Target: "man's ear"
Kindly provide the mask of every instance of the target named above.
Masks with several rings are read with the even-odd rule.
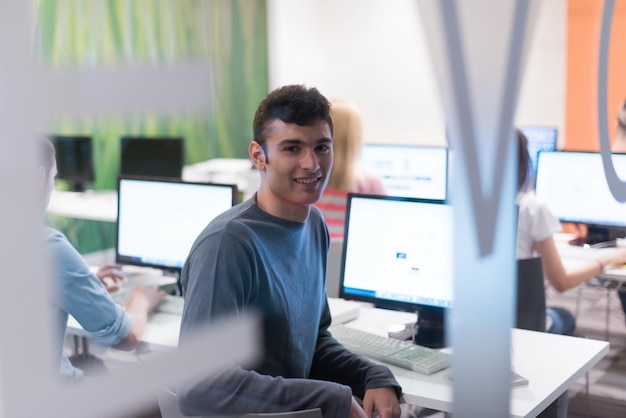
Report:
[[[43,166],[39,166],[38,175],[40,184],[39,184],[41,189],[43,190],[47,183],[47,177],[46,168]]]
[[[249,146],[249,155],[252,161],[256,168],[260,171],[264,171],[266,166],[266,158],[265,153],[261,145],[255,141],[252,141]]]

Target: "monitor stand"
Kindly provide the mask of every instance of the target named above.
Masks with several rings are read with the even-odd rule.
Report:
[[[617,227],[608,227],[593,225],[587,225],[587,234],[583,237],[578,237],[569,241],[570,246],[571,245],[593,248],[615,247],[617,244],[617,239],[624,236],[624,229]]]
[[[73,181],[72,184],[72,191],[75,192],[81,192],[81,193],[86,191],[85,183],[81,181]]]
[[[446,346],[445,335],[445,310],[442,308],[429,308],[416,313],[418,321],[405,324],[393,325],[389,330],[388,337],[404,340],[412,340],[415,344],[431,348],[442,348]]]

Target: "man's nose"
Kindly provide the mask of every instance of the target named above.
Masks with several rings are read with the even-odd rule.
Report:
[[[303,154],[303,156],[301,160],[301,164],[302,168],[307,170],[314,171],[319,168],[319,160],[316,153],[313,149],[307,149]]]

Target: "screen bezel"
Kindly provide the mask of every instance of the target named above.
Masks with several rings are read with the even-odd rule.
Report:
[[[125,176],[146,177],[181,179],[185,161],[185,141],[183,137],[165,137],[131,136],[127,135],[120,137],[119,170],[119,176]],[[176,175],[173,176],[157,174],[135,173],[130,173],[127,166],[128,162],[125,158],[124,152],[129,143],[136,145],[148,147],[161,145],[164,146],[169,144],[175,146],[176,152],[179,154],[175,160],[171,155],[167,157],[172,163],[176,162]]]
[[[444,195],[442,199],[435,199],[419,197],[405,196],[387,194],[390,196],[409,197],[418,199],[439,200],[447,200],[449,195],[450,161],[450,151],[448,147],[444,145],[433,145],[411,144],[400,144],[396,143],[392,144],[384,143],[366,143],[362,146],[370,148],[387,148],[394,149],[392,148],[403,149],[426,149],[443,150],[445,154],[445,184]],[[361,151],[361,162],[363,162],[363,151]]]
[[[626,228],[626,220],[622,223],[610,223],[606,222],[606,219],[601,220],[595,219],[586,219],[563,216],[561,216],[557,213],[553,213],[556,218],[561,222],[577,223],[605,228],[609,228],[622,229]],[[557,150],[550,152],[545,152],[545,154],[554,154],[563,155],[567,154],[586,155],[596,155],[601,160],[601,156],[600,152],[584,151]],[[534,180],[534,189],[536,194],[537,188],[537,181],[539,178],[539,170],[541,158],[544,153],[540,153],[537,164],[537,174]],[[620,156],[617,158],[622,158],[626,159],[626,154],[613,154],[613,156]],[[549,204],[546,199],[546,204]],[[544,199],[539,195],[537,196]]]
[[[349,215],[352,204],[352,200],[356,198],[364,198],[380,200],[397,201],[405,201],[421,203],[448,205],[447,201],[440,199],[426,199],[384,195],[374,195],[358,193],[349,193],[347,198],[346,217],[342,247],[341,265],[339,283],[339,297],[344,299],[353,300],[374,304],[377,307],[391,310],[426,314],[430,317],[443,318],[444,313],[451,307],[446,307],[395,300],[386,299],[360,294],[346,293],[344,285],[344,278],[346,257],[348,242],[346,238],[348,235],[350,217]]]
[[[542,129],[549,130],[554,132],[554,144],[553,149],[549,150],[539,150],[535,156],[536,157],[530,156],[531,162],[532,164],[534,161],[534,165],[532,168],[532,172],[535,173],[538,166],[539,154],[544,151],[549,152],[554,152],[558,150],[558,139],[559,131],[558,127],[554,126],[544,125],[526,125],[519,128],[526,137],[529,145],[531,141],[529,134],[528,136],[527,130],[538,129]]]
[[[179,267],[165,266],[155,263],[143,262],[135,260],[129,256],[120,255],[119,250],[119,233],[120,225],[119,218],[121,202],[119,190],[121,182],[125,180],[135,180],[149,182],[186,184],[190,185],[211,186],[217,186],[231,189],[232,203],[234,207],[238,202],[238,192],[237,185],[220,183],[184,181],[180,179],[168,178],[162,178],[139,176],[129,176],[119,176],[117,180],[117,210],[118,216],[116,220],[115,239],[115,257],[116,263],[121,264],[155,268],[167,271],[176,272],[178,273],[183,269]]]

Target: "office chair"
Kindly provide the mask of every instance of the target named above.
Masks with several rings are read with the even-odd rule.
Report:
[[[540,257],[517,260],[517,289],[516,318],[515,327],[517,328],[542,332],[546,330],[546,303],[544,283],[544,278],[541,261]]]
[[[157,394],[157,398],[162,418],[190,418],[182,414],[179,409],[176,394],[172,391],[166,388],[162,388]],[[255,413],[243,414],[238,418],[322,418],[321,408],[319,408],[305,410],[284,412],[280,413]]]
[[[341,269],[343,246],[343,238],[333,238],[331,240],[327,263],[326,280],[326,292],[328,297],[333,298],[339,298],[339,286]]]

